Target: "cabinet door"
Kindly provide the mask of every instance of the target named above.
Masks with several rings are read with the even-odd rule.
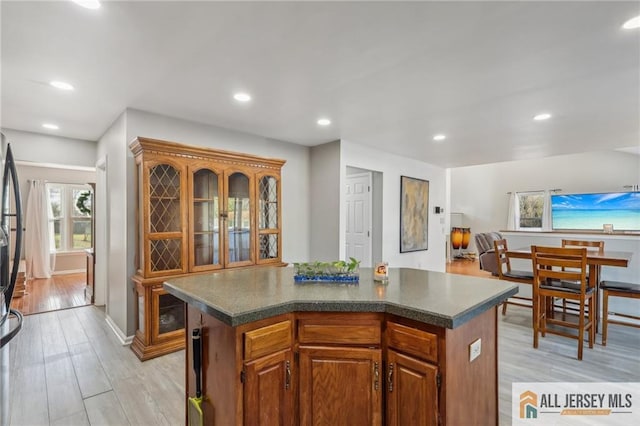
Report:
[[[162,161],[145,161],[143,200],[143,221],[146,232],[142,231],[144,245],[145,273],[147,277],[161,276],[186,272],[187,247],[186,236],[186,180],[184,167],[177,163]]]
[[[189,244],[189,268],[191,272],[221,269],[223,264],[222,247],[222,235],[220,223],[221,203],[221,198],[223,183],[223,178],[220,172],[204,165],[195,164],[189,167],[189,180],[188,185],[190,197],[189,220],[190,227]]]
[[[387,391],[387,425],[391,426],[414,425],[437,425],[438,415],[437,381],[437,367],[426,362],[404,355],[392,350],[388,350],[387,355],[388,363],[386,372],[387,376],[386,387]]]
[[[245,363],[244,404],[244,425],[249,426],[294,425],[295,380],[293,376],[293,354],[291,350],[286,350]]]
[[[315,425],[344,425],[357,426],[382,425],[382,378],[381,353],[380,349],[327,347],[299,347],[300,424],[304,426]]]
[[[251,196],[254,192],[252,175],[250,171],[239,170],[225,172],[225,210],[223,214],[226,232],[225,241],[225,267],[247,266],[254,264],[254,222],[253,203],[255,199]]]
[[[153,318],[151,322],[153,327],[152,343],[159,343],[163,341],[174,339],[176,337],[184,337],[185,303],[179,299],[165,291],[161,285],[151,289],[152,309]]]
[[[281,216],[280,177],[276,173],[270,172],[256,174],[256,183],[257,215],[258,228],[256,262],[259,264],[264,264],[280,262],[281,256]]]

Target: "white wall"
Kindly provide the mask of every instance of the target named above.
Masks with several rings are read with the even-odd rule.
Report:
[[[98,142],[97,158],[107,158],[106,189],[96,185],[96,196],[98,203],[105,198],[106,216],[96,215],[96,230],[101,229],[105,234],[105,241],[97,240],[96,259],[96,293],[103,292],[106,298],[106,308],[107,320],[122,340],[134,334],[133,293],[129,278],[132,274],[135,245],[131,244],[128,238],[129,227],[135,227],[135,220],[130,218],[126,211],[130,208],[135,209],[128,201],[128,192],[134,191],[128,182],[128,175],[133,173],[133,164],[129,164],[127,155],[128,149],[126,137],[126,114],[122,114],[103,135]],[[104,211],[98,206],[98,212]],[[103,291],[102,285],[107,286]]]
[[[312,196],[310,200],[310,260],[319,261],[332,261],[345,258],[344,249],[341,253],[340,238],[340,205],[343,186],[340,181],[341,160],[340,155],[340,141],[328,143],[311,148],[310,183],[309,192]]]
[[[47,163],[74,166],[79,166],[92,167],[95,165],[96,153],[96,142],[92,141],[66,138],[51,135],[35,133],[3,128],[2,131],[5,135],[8,143],[11,143],[14,159],[39,163]]]
[[[450,169],[451,182],[450,205],[449,212],[462,212],[464,216],[464,227],[470,227],[473,234],[483,232],[502,230],[506,228],[509,192],[519,192],[559,188],[565,193],[624,191],[623,186],[640,183],[640,156],[628,153],[612,151],[606,151],[551,157],[542,159],[507,162]],[[475,250],[473,239],[469,250]]]
[[[445,216],[434,214],[434,206],[444,206],[446,198],[445,191],[446,170],[442,168],[416,160],[402,157],[351,142],[341,140],[341,188],[344,187],[347,166],[376,171],[382,173],[382,192],[383,196],[382,207],[382,258],[389,263],[389,267],[410,267],[445,272]],[[429,216],[428,221],[429,233],[428,250],[400,254],[400,176],[408,176],[429,181]],[[340,203],[340,259],[345,257],[345,220],[344,203]]]

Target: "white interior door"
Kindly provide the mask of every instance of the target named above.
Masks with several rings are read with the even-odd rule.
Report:
[[[371,217],[372,211],[371,188],[371,173],[363,173],[361,174],[348,175],[346,178],[345,198],[346,202],[346,249],[345,251],[347,258],[352,257],[361,261],[360,265],[364,267],[371,267]]]

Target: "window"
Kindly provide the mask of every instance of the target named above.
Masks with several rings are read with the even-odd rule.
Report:
[[[70,184],[48,184],[47,186],[52,212],[51,220],[54,226],[54,230],[55,246],[57,251],[77,251],[92,247],[92,241],[91,226],[92,222],[91,209],[92,191],[90,187],[86,185]]]
[[[542,229],[544,205],[544,191],[538,192],[529,192],[517,193],[519,218],[517,225],[519,229]]]

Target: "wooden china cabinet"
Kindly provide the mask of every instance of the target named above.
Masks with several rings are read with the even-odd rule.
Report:
[[[137,240],[136,273],[132,279],[137,298],[136,331],[131,348],[142,361],[184,348],[184,329],[185,307],[183,302],[164,290],[162,285],[166,278],[213,272],[217,270],[265,265],[282,265],[281,216],[281,170],[284,160],[266,158],[139,137],[129,145],[135,157],[137,182]]]

